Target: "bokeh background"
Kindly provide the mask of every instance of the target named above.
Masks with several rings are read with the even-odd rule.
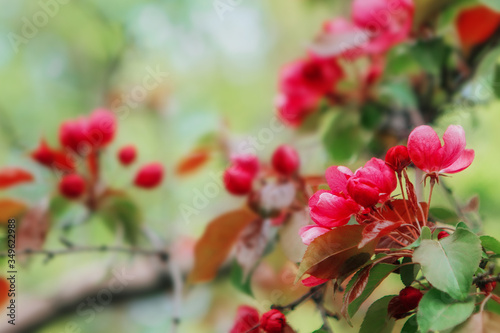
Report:
[[[216,1],[61,1],[0,0],[0,166],[23,166],[36,176],[35,183],[0,193],[2,197],[18,197],[34,205],[56,190],[57,179],[49,171],[43,170],[29,158],[28,152],[36,147],[42,136],[55,145],[61,121],[89,113],[99,106],[111,108],[119,119],[119,133],[104,158],[103,171],[107,182],[113,186],[128,189],[141,210],[141,222],[167,243],[179,242],[189,267],[190,245],[202,232],[208,221],[242,202],[225,193],[219,180],[220,192],[196,213],[186,218],[180,207],[192,204],[197,192],[219,177],[227,162],[223,155],[215,153],[203,169],[187,177],[175,174],[176,164],[194,148],[222,134],[234,146],[255,135],[276,120],[273,104],[280,67],[302,53],[324,20],[347,12],[347,4],[339,1],[242,0],[233,2],[225,12],[217,11]],[[123,304],[107,306],[91,320],[74,312],[42,328],[38,332],[65,332],[68,322],[76,322],[81,332],[170,332],[173,316],[180,315],[179,332],[225,332],[231,326],[238,304],[263,305],[270,294],[256,292],[258,301],[242,295],[226,279],[191,288],[179,306],[170,293],[164,292]],[[500,155],[500,102],[450,108],[435,126],[441,133],[450,124],[459,124],[466,128],[468,147],[476,150],[476,159],[470,168],[448,180],[457,200],[464,203],[476,194],[480,197],[480,213],[485,233],[500,238],[498,194]],[[45,306],[58,306],[50,301],[70,294],[82,285],[103,282],[113,269],[133,265],[136,259],[126,255],[92,253],[58,257],[48,262],[39,257],[24,263],[18,275],[19,302],[18,315],[21,321],[32,299],[45,300]],[[335,161],[328,157],[321,143],[321,133],[304,133],[284,127],[256,151],[265,161],[279,144],[285,142],[295,145],[301,156],[303,173],[320,173]],[[62,227],[80,215],[80,207],[75,204],[60,218],[54,220],[45,247],[60,248],[60,234],[79,244],[96,245],[117,243],[119,236],[102,225],[99,216],[65,232]],[[161,188],[155,191],[138,190],[130,186],[133,170],[120,168],[115,157],[118,147],[133,142],[138,148],[140,161],[158,161],[166,165],[167,177]],[[320,316],[306,303],[288,317],[291,325],[301,333],[320,326]],[[278,274],[284,264],[284,255],[277,250],[266,258],[270,274]],[[158,73],[158,81],[153,88],[144,90],[144,79],[152,72]],[[396,277],[385,282],[373,299],[388,289],[398,290]],[[357,154],[347,162],[352,168],[362,165],[368,156]],[[451,207],[442,193],[436,191],[435,206]],[[339,332],[357,331],[339,323],[335,328]],[[39,12],[53,13],[45,22]],[[25,36],[13,43],[13,35]]]

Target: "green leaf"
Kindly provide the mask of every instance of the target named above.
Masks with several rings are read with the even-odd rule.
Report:
[[[244,276],[242,267],[235,261],[234,261],[232,265],[230,276],[230,278],[232,285],[240,291],[247,295],[251,297],[254,297],[251,287],[251,280],[252,272],[247,276],[245,280],[244,281]]]
[[[382,105],[377,104],[373,103],[366,103],[361,108],[361,125],[365,128],[371,130],[377,127],[380,123],[383,118],[384,112],[385,111]]]
[[[329,332],[323,329],[319,329],[312,332],[313,333],[327,333]]]
[[[126,241],[131,244],[136,244],[138,240],[140,233],[141,218],[139,209],[138,208],[133,201],[126,197],[114,197],[109,200],[104,207],[102,213],[108,225],[112,230],[116,230],[117,226],[121,225],[123,229]]]
[[[457,214],[453,211],[449,209],[440,207],[432,207],[429,212],[431,216],[432,216],[441,222],[448,224],[455,225],[458,223],[459,218]]]
[[[391,82],[385,84],[381,86],[380,91],[381,95],[388,98],[398,106],[402,108],[417,108],[417,99],[414,92],[410,86],[407,82]]]
[[[407,264],[400,267],[400,274],[401,280],[405,286],[409,286],[415,281],[419,271],[420,271],[420,265],[415,263],[412,263],[412,258],[408,257],[405,257],[402,262],[403,264]]]
[[[475,306],[473,298],[469,298],[465,301],[461,302],[454,299],[449,295],[434,288],[433,288],[424,295],[419,304],[417,315],[417,321],[421,332],[427,332],[430,330],[434,331],[450,329],[460,324],[469,318],[473,312]]]
[[[446,44],[444,42],[442,38],[434,38],[425,40],[419,39],[411,48],[411,52],[416,60],[425,71],[437,76],[440,74],[441,68],[446,66],[446,63],[452,49]]]
[[[407,320],[403,327],[401,331],[401,333],[416,333],[418,332],[418,328],[417,317],[418,316],[414,315]]]
[[[388,317],[388,305],[390,301],[395,295],[389,295],[391,296],[386,296],[374,302],[369,308],[360,329],[359,333],[391,333],[395,323],[395,319]]]
[[[456,226],[456,228],[462,228],[468,230],[470,230],[469,226],[465,223],[463,222],[459,222]]]
[[[477,269],[481,258],[481,247],[479,237],[470,231],[460,228],[451,235],[439,241],[433,240],[423,240],[421,244],[415,251],[413,257],[414,262],[420,263],[423,274],[428,281],[436,288],[448,293],[454,298],[461,300],[466,299],[472,284],[473,275]]]
[[[481,243],[484,248],[491,251],[495,252],[495,254],[500,254],[500,242],[496,239],[494,237],[483,235],[485,236],[480,236]]]
[[[500,12],[500,2],[497,0],[480,0],[480,2],[481,2],[492,9],[498,12]]]
[[[349,113],[344,112],[333,118],[326,131],[323,136],[323,143],[331,158],[337,161],[347,161],[357,154],[362,146],[361,133],[359,125],[359,120],[357,116]]]
[[[382,263],[374,266],[370,265],[359,271],[356,274],[350,281],[346,288],[342,309],[342,313],[346,314],[349,317],[354,316],[362,304],[389,274],[399,267],[396,265]]]
[[[425,226],[422,229],[421,235],[421,239],[424,240],[428,240],[432,238],[432,233],[429,227]]]

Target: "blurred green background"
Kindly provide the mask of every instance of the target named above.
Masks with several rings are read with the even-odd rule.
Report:
[[[24,166],[36,175],[36,183],[0,193],[2,197],[18,197],[34,204],[56,190],[56,178],[30,160],[28,152],[36,147],[42,136],[55,146],[60,123],[64,120],[87,114],[96,107],[107,106],[115,111],[119,120],[119,133],[104,158],[104,177],[111,185],[129,190],[141,209],[143,222],[168,243],[182,237],[197,238],[209,220],[241,202],[222,191],[197,213],[186,219],[179,208],[184,204],[191,205],[194,195],[225,168],[224,158],[215,156],[203,170],[189,177],[179,177],[173,172],[179,160],[208,136],[223,131],[236,144],[268,127],[275,117],[273,105],[279,69],[284,64],[303,55],[304,50],[324,20],[347,13],[342,3],[333,1],[246,0],[236,1],[223,13],[216,11],[216,1],[54,1],[0,0],[0,160],[0,166]],[[500,237],[497,217],[500,213],[496,192],[500,186],[498,167],[500,160],[499,102],[451,109],[438,123],[437,129],[441,134],[449,124],[460,124],[466,128],[468,147],[476,150],[476,160],[469,169],[447,180],[458,201],[465,202],[477,193],[480,198],[480,211],[486,233]],[[67,321],[76,321],[83,332],[169,332],[175,306],[169,294],[157,296],[117,307],[109,306],[89,323],[78,317],[63,318],[39,332],[63,332]],[[59,257],[45,264],[43,258],[33,260],[20,271],[18,284],[20,294],[26,297],[50,298],[67,292],[71,286],[57,283],[70,272],[80,278],[93,275],[92,266],[97,263],[108,268],[126,266],[132,260],[126,255],[79,254],[75,257]],[[180,332],[224,332],[231,326],[237,304],[265,305],[265,295],[257,302],[240,294],[225,281],[211,286],[196,287],[189,292],[181,309]],[[337,161],[329,160],[322,146],[319,134],[303,134],[284,128],[257,152],[265,161],[280,143],[287,142],[297,146],[303,161],[302,172],[318,174]],[[159,161],[166,165],[167,177],[160,190],[148,192],[129,187],[134,170],[119,168],[115,155],[118,147],[133,142],[138,148],[140,162]],[[113,243],[117,238],[96,218],[68,234],[69,238],[79,244],[99,245]],[[320,326],[320,317],[312,306],[304,305],[289,316],[290,324],[301,333]],[[151,71],[161,72],[159,83],[144,95],[137,93]],[[58,226],[55,222],[46,243],[47,249],[60,247]],[[436,191],[435,206],[450,207],[445,198]],[[394,285],[384,283],[382,290],[400,290],[393,278]],[[354,167],[364,164],[367,155],[351,161]],[[355,331],[340,323],[336,331],[346,332]],[[19,303],[19,317],[22,321],[23,303]],[[76,276],[64,279],[78,284]],[[78,214],[78,206],[70,214]]]

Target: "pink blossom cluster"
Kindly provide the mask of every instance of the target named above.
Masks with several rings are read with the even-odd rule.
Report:
[[[280,118],[286,123],[292,126],[299,126],[307,116],[316,111],[324,97],[331,104],[342,103],[347,97],[337,90],[337,83],[346,76],[342,67],[342,61],[352,61],[362,56],[368,59],[369,65],[361,77],[362,90],[365,90],[375,83],[382,74],[384,66],[384,54],[395,45],[405,40],[409,37],[413,21],[414,5],[412,0],[355,0],[352,4],[352,22],[340,17],[333,19],[323,24],[323,30],[317,40],[310,49],[306,57],[286,65],[280,74],[279,93],[275,102]]]

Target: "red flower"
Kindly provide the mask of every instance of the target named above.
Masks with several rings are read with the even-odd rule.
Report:
[[[386,164],[393,169],[396,173],[401,173],[403,169],[404,169],[411,164],[411,159],[410,159],[407,147],[402,145],[401,145],[390,148],[386,155],[385,160]]]
[[[354,201],[352,199],[337,195],[331,191],[321,190],[315,193],[309,200],[310,216],[314,222],[321,226],[328,227],[336,227],[344,225],[348,223],[351,216],[359,211],[360,209],[359,205]]]
[[[116,120],[115,116],[111,111],[104,109],[97,109],[92,112],[89,119],[88,132],[88,136],[92,139],[92,143],[95,148],[101,148],[109,144],[113,140],[116,130]]]
[[[397,319],[404,318],[408,312],[416,308],[420,301],[423,296],[423,294],[420,290],[410,286],[405,288],[400,291],[399,296],[394,297],[389,303],[388,307],[388,311],[389,315]]]
[[[296,150],[292,147],[287,145],[282,145],[276,149],[272,157],[272,164],[274,169],[280,173],[286,175],[291,175],[296,172],[299,167],[300,163],[300,159],[298,154]]]
[[[379,200],[380,191],[374,183],[367,179],[355,177],[353,177],[348,181],[347,188],[348,192],[351,198],[357,203],[364,207],[371,207],[377,204]]]
[[[288,125],[296,127],[301,125],[305,118],[316,110],[321,96],[313,94],[293,92],[294,93],[289,92],[285,93],[282,93],[278,95],[275,101],[275,106],[278,111],[278,114],[281,120]]]
[[[61,194],[65,197],[69,199],[77,199],[85,192],[86,186],[85,179],[84,181],[83,177],[77,174],[71,174],[63,177],[59,184],[59,190]]]
[[[151,163],[144,166],[137,172],[134,182],[135,185],[142,188],[149,189],[156,187],[162,182],[164,174],[163,166],[159,163]]]
[[[253,175],[243,168],[235,165],[228,167],[223,176],[223,180],[226,188],[228,192],[234,195],[246,195],[252,190],[252,186],[254,177]]]
[[[121,164],[125,166],[129,165],[135,161],[137,153],[136,150],[135,146],[131,145],[128,145],[121,148],[118,153],[118,158]]]
[[[257,156],[250,154],[242,154],[234,156],[231,159],[233,165],[249,173],[252,177],[256,176],[260,168],[260,164],[258,159]]]
[[[451,125],[448,127],[443,136],[444,145],[442,145],[438,135],[431,127],[423,125],[416,128],[411,132],[408,141],[408,147],[409,155],[414,164],[428,174],[436,177],[440,174],[451,173],[455,173],[466,169],[472,162],[474,158],[474,150],[469,149],[465,149],[466,143],[464,130],[461,126]]]
[[[355,24],[360,28],[365,29],[369,36],[369,40],[364,46],[365,51],[372,54],[379,54],[386,51],[396,44],[408,38],[413,23],[414,5],[412,0],[354,0],[352,4],[352,17]]]
[[[377,158],[373,158],[367,162],[364,167],[357,170],[353,178],[358,178],[363,179],[363,183],[367,185],[372,184],[378,189],[379,193],[379,202],[383,202],[387,201],[390,197],[391,193],[396,189],[397,185],[397,180],[393,170],[387,166],[385,162]]]
[[[235,323],[233,327],[230,331],[230,333],[259,333],[259,314],[257,310],[249,306],[240,306],[237,311],[236,319]]]
[[[286,325],[286,319],[284,315],[279,311],[275,309],[272,309],[262,315],[260,322],[260,326],[265,332],[270,333],[282,333]]]

